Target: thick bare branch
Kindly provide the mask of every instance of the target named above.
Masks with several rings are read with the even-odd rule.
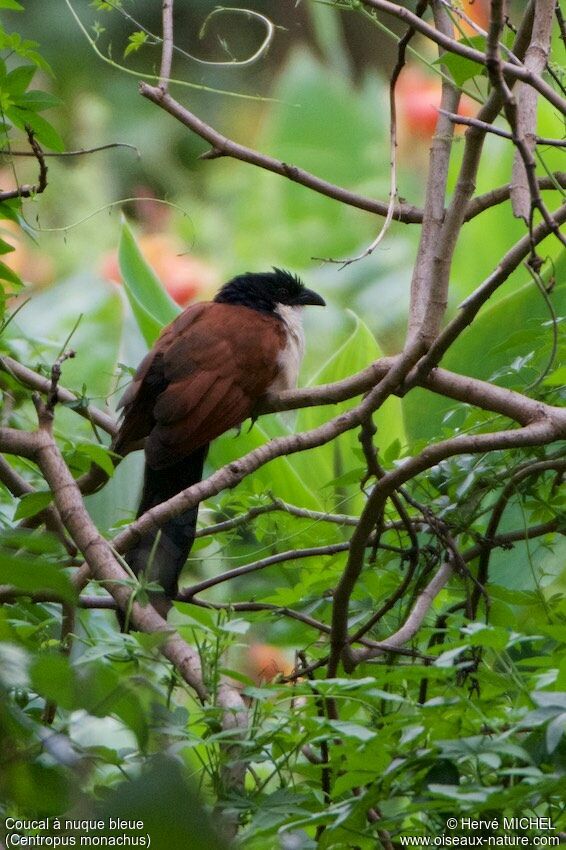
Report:
[[[547,65],[554,14],[555,0],[538,0],[535,6],[531,41],[526,53],[524,61],[525,68],[534,75],[540,76]],[[517,107],[516,112],[516,126],[515,131],[518,137],[524,140],[525,146],[532,156],[537,140],[536,134],[537,118],[537,91],[526,83],[519,81],[515,93]],[[531,205],[531,195],[530,184],[522,151],[518,149],[515,153],[511,183],[512,187],[511,198],[515,216],[529,221]]]
[[[159,78],[159,86],[164,92],[167,91],[169,78],[171,77],[171,73],[174,43],[173,22],[173,0],[162,0],[162,25],[163,33],[161,62]]]
[[[461,303],[459,313],[451,320],[437,338],[419,365],[419,377],[426,375],[427,371],[438,364],[446,352],[466,327],[470,325],[481,308],[498,289],[530,254],[533,247],[549,235],[550,229],[544,221],[539,226],[513,246],[501,260],[497,267],[481,285]],[[557,227],[566,222],[566,203],[552,216]]]
[[[427,308],[429,328],[425,328],[427,347],[433,342],[438,332],[447,301],[453,255],[470,200],[475,189],[475,184],[486,133],[474,125],[466,134],[464,153],[452,199],[441,221],[437,221],[434,238],[427,249],[427,263],[425,270],[429,277],[431,297]],[[477,116],[481,123],[490,124],[497,116],[503,103],[501,93],[497,90],[491,93]],[[530,9],[524,15],[521,27],[515,40],[514,49],[518,55],[522,56],[527,46],[531,20]],[[414,272],[414,280],[421,274],[418,270]],[[426,314],[422,313],[424,323]],[[451,120],[445,116],[446,122]],[[445,108],[441,103],[441,110]]]
[[[54,501],[62,522],[88,563],[94,578],[100,581],[112,595],[123,611],[129,609],[131,592],[124,584],[125,574],[108,543],[97,530],[84,506],[80,492],[59,451],[50,432],[51,418],[44,409],[40,414],[40,429],[35,436],[37,462],[53,493]],[[163,642],[160,646],[161,653],[172,662],[182,677],[195,691],[201,700],[206,699],[206,691],[202,679],[198,654],[176,634],[172,633],[166,622],[151,605],[143,607],[133,600],[130,619],[134,627],[142,631],[163,634]]]
[[[446,79],[442,80],[441,103],[431,147],[422,226],[419,245],[411,282],[408,334],[408,341],[419,339],[427,348],[435,337],[443,317],[447,300],[447,279],[437,277],[434,268],[436,247],[440,238],[445,212],[445,202],[448,172],[454,129],[454,125],[442,112],[457,112],[460,99],[460,91]],[[439,0],[434,0],[432,5],[438,30],[451,40],[453,29],[451,20]],[[412,26],[417,29],[415,22]],[[416,20],[421,21],[416,15]]]
[[[498,187],[474,198],[469,202],[464,220],[466,222],[479,215],[491,207],[496,206],[510,199],[511,185],[506,183],[506,185]],[[539,190],[554,190],[566,188],[566,172],[555,172],[551,176],[543,177],[537,177],[537,183]]]

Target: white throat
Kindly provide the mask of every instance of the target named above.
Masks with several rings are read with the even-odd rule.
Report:
[[[302,320],[303,307],[277,304],[275,310],[284,323],[287,335],[287,344],[280,354],[278,359],[279,373],[268,389],[275,392],[296,388],[299,372],[305,348],[305,341]]]

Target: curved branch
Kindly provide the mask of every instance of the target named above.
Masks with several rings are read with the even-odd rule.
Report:
[[[503,489],[493,509],[480,549],[477,573],[477,579],[480,586],[485,586],[488,579],[490,557],[494,547],[492,542],[496,537],[498,528],[509,501],[516,489],[518,484],[526,478],[541,474],[547,471],[554,470],[563,474],[566,469],[566,460],[548,459],[550,460],[535,462],[524,467],[513,474]],[[479,587],[475,586],[472,595],[472,611],[476,612],[480,597]]]
[[[462,435],[428,446],[418,455],[405,461],[378,481],[369,497],[350,542],[350,552],[344,572],[334,594],[332,622],[331,651],[328,672],[330,678],[336,675],[341,659],[348,673],[358,664],[348,645],[348,626],[350,598],[363,566],[366,545],[376,520],[383,510],[390,495],[404,483],[449,457],[462,454],[518,448],[549,443],[566,433],[566,411],[560,423],[556,420],[542,418],[519,430],[473,435]]]
[[[408,617],[400,629],[388,637],[381,646],[349,651],[354,665],[380,656],[394,648],[400,648],[412,639],[421,626],[427,614],[435,599],[454,573],[454,568],[449,561],[442,565],[433,578],[419,595]]]
[[[34,132],[31,128],[26,126],[26,132],[31,149],[30,155],[34,156],[38,162],[39,170],[38,180],[37,184],[31,186],[27,185],[20,186],[13,190],[0,192],[0,202],[20,198],[30,198],[45,191],[47,187],[47,175],[48,171],[43,150],[35,138]]]
[[[362,196],[343,188],[330,183],[298,167],[273,158],[238,143],[224,136],[159,88],[142,82],[139,87],[141,95],[165,110],[212,146],[212,150],[201,156],[201,159],[212,159],[224,156],[231,157],[280,175],[328,197],[354,207],[384,216],[388,213],[389,204]],[[407,204],[397,204],[394,208],[393,216],[395,220],[405,223],[418,223],[422,221],[422,210]]]
[[[102,582],[112,595],[122,610],[129,610],[131,590],[124,585],[125,574],[108,543],[97,530],[84,506],[80,492],[50,432],[52,418],[45,409],[40,410],[40,429],[35,435],[37,462],[53,493],[54,501],[63,523],[90,566],[93,577]],[[163,641],[159,648],[161,653],[172,662],[183,678],[194,690],[203,702],[206,698],[206,690],[202,680],[199,655],[177,634],[172,633],[166,622],[151,605],[143,607],[133,600],[131,604],[131,623],[140,631],[163,634]]]

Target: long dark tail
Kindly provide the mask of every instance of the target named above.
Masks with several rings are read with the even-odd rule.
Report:
[[[148,579],[161,585],[163,593],[151,593],[151,602],[164,615],[170,607],[170,600],[176,596],[178,591],[178,579],[194,541],[198,510],[197,505],[163,525],[158,543],[156,544],[157,533],[149,533],[131,550],[124,556],[133,572],[138,575],[143,571]],[[152,507],[163,502],[202,479],[203,467],[208,449],[208,444],[197,450],[181,461],[165,469],[153,470],[146,462],[142,495],[137,515],[141,515]]]

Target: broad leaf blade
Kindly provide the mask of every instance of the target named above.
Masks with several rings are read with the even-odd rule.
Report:
[[[128,224],[124,221],[122,227],[119,249],[119,266],[128,298],[141,331],[149,346],[153,343],[162,327],[170,323],[179,313],[180,309],[168,295],[152,270],[143,257]]]

